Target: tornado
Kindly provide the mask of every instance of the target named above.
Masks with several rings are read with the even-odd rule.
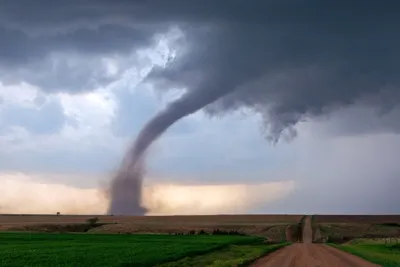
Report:
[[[158,138],[171,126],[176,122],[184,117],[193,113],[227,94],[230,90],[196,90],[185,93],[182,97],[175,101],[170,103],[166,108],[157,114],[142,128],[132,146],[127,152],[117,173],[111,182],[110,195],[111,196],[108,214],[117,215],[145,215],[147,210],[141,203],[143,183],[143,179],[145,174],[145,154],[147,150],[151,145]]]

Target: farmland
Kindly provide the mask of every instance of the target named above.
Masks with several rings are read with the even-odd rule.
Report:
[[[377,223],[396,223],[400,224],[400,215],[313,215],[314,219],[316,223],[362,223],[366,224]]]
[[[19,233],[2,232],[0,236],[0,266],[152,266],[181,259],[186,257],[203,254],[220,249],[227,248],[231,245],[243,245],[260,244],[262,239],[255,237],[231,236],[200,236],[148,235],[119,235],[101,234],[97,235],[81,234]]]
[[[96,226],[88,230],[86,221],[94,216],[57,215],[0,215],[0,229],[11,231],[57,232],[82,232],[99,233],[148,233],[171,234],[186,234],[193,231],[198,232],[202,231],[209,233],[218,230],[227,232],[232,231],[248,235],[264,237],[276,242],[284,240],[285,236],[285,229],[286,225],[297,224],[304,215],[221,215],[199,216],[95,216],[99,220]],[[70,230],[74,228],[77,230]]]
[[[223,224],[257,224],[276,223],[297,222],[305,215],[280,215],[282,214],[274,215],[210,215],[172,216],[123,216],[101,215],[34,215],[10,215],[4,214],[0,216],[0,224],[17,224],[24,223],[22,224],[43,223],[80,223],[85,221],[90,218],[95,217],[99,218],[99,220],[105,223],[109,223],[113,222],[120,223],[130,223],[159,224],[170,223],[207,225],[220,223]]]
[[[390,237],[393,242],[393,237],[400,237],[400,216],[367,216],[321,215],[308,216],[300,215],[227,215],[193,216],[113,216],[37,215],[0,215],[0,266],[86,266],[90,265],[101,266],[157,266],[162,267],[185,266],[246,266],[261,257],[253,266],[287,266],[292,261],[303,266],[299,259],[309,263],[318,260],[346,266],[348,261],[356,261],[361,263],[362,259],[334,249],[334,247],[388,267],[397,266],[399,252],[397,243],[389,244],[378,243],[381,237]],[[331,246],[316,244],[304,246],[296,244],[281,249],[299,238],[305,242],[327,243]],[[310,255],[318,254],[320,258],[302,257],[304,250]],[[374,255],[375,261],[370,258]]]
[[[297,224],[303,216],[299,215],[230,215],[196,216],[102,216],[45,215],[0,215],[0,227],[3,231],[0,235],[0,266],[24,266],[28,264],[46,266],[139,266],[236,266],[248,263],[289,243],[284,243],[285,237],[285,226],[293,224]],[[264,244],[265,239],[275,244],[268,245]],[[87,220],[97,218],[96,223],[91,223]]]

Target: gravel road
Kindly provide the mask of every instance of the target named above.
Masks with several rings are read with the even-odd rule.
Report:
[[[251,266],[256,267],[317,267],[315,266],[324,267],[376,267],[380,265],[373,264],[355,256],[323,244],[312,244],[312,233],[311,218],[309,215],[305,221],[303,232],[303,243],[296,243],[270,254],[265,257],[258,260]]]

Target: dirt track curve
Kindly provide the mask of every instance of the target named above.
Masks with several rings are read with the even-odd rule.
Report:
[[[307,216],[303,229],[303,243],[297,243],[289,246],[270,254],[267,256],[255,262],[252,266],[255,267],[315,267],[372,267],[376,267],[380,265],[373,264],[362,259],[352,255],[325,245],[312,243],[312,234],[311,217]]]

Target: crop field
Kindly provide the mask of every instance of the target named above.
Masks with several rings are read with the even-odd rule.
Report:
[[[365,259],[369,261],[380,265],[384,267],[396,267],[400,266],[400,244],[399,239],[356,239],[344,244],[340,245],[334,244],[329,244],[332,246]]]
[[[211,236],[167,235],[143,235],[77,234],[23,233],[1,232],[0,237],[0,266],[145,266],[153,266],[165,263],[172,262],[218,250],[225,249],[235,244],[237,248],[244,246],[251,250],[252,245],[259,246],[262,242],[262,238],[241,236]],[[259,256],[260,251],[256,251],[255,256]],[[264,249],[269,246],[264,245]]]
[[[285,226],[299,223],[303,215],[223,215],[201,216],[106,216],[90,215],[86,216],[68,215],[0,215],[0,266],[158,266],[240,266],[285,245]],[[264,245],[265,237],[275,245]],[[89,219],[95,219],[96,223],[90,223]]]

